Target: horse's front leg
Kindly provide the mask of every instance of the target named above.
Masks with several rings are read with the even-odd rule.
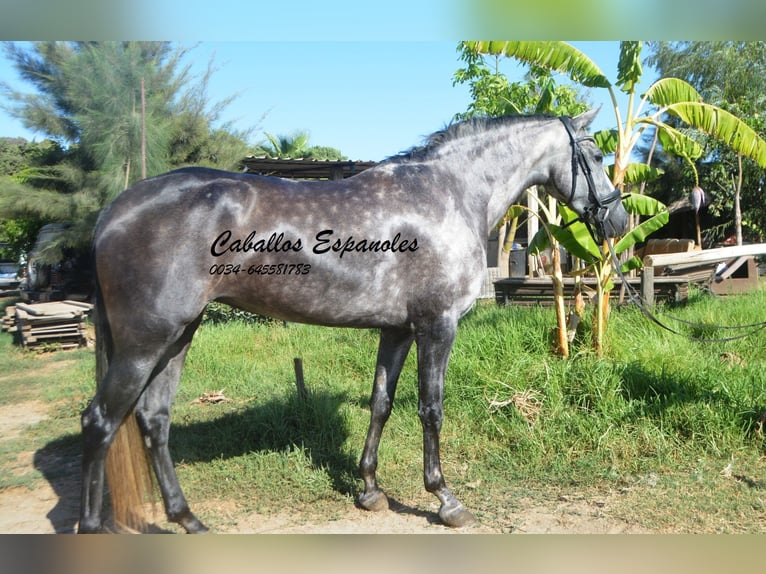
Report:
[[[457,319],[445,317],[430,324],[417,332],[419,407],[419,416],[423,427],[424,477],[425,488],[441,501],[439,516],[447,526],[460,527],[473,522],[474,518],[463,506],[447,487],[441,470],[439,438],[443,416],[444,379],[457,328]]]
[[[370,403],[371,413],[371,420],[360,464],[360,471],[364,484],[364,490],[358,501],[363,508],[376,511],[388,509],[388,498],[378,486],[376,476],[378,461],[378,448],[383,428],[391,413],[397,383],[404,362],[414,339],[414,334],[410,330],[382,329],[381,331],[374,384]]]

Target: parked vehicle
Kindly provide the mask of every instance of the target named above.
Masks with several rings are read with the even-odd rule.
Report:
[[[40,230],[34,246],[29,255],[26,267],[26,280],[22,292],[23,299],[32,300],[54,300],[70,297],[74,294],[81,295],[89,295],[92,289],[92,272],[89,253],[80,253],[70,249],[65,250],[62,259],[53,263],[43,262],[42,255],[47,247],[54,241],[66,230],[68,225],[64,223],[55,223],[43,226]]]
[[[14,289],[18,287],[21,281],[19,274],[19,266],[18,262],[10,261],[0,261],[0,289]]]

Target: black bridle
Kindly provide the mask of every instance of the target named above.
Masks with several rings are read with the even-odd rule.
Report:
[[[586,207],[581,216],[582,220],[588,224],[598,227],[600,231],[603,230],[603,222],[607,219],[611,206],[621,199],[621,194],[619,190],[615,189],[605,197],[601,198],[597,192],[592,170],[580,145],[584,141],[595,141],[592,136],[577,137],[570,118],[566,117],[559,117],[568,132],[572,149],[572,184],[568,204],[572,201],[575,195],[579,169],[584,173],[588,188],[588,197],[590,205]]]

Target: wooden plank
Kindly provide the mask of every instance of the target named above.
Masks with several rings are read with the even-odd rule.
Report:
[[[66,300],[61,302],[73,307],[85,309],[87,311],[93,310],[93,305],[89,303],[81,301],[70,300]]]
[[[553,301],[553,286],[549,277],[541,278],[505,278],[495,282],[495,299],[498,304],[531,305],[550,305]],[[687,277],[682,276],[664,277],[654,277],[652,293],[652,301],[658,296],[673,301],[680,301],[687,297],[690,282]],[[574,278],[564,277],[564,296],[572,296],[574,292]],[[639,288],[642,279],[629,277],[628,282],[635,288]],[[592,289],[595,284],[595,278],[585,278],[584,284]]]
[[[724,271],[720,273],[716,273],[716,278],[720,280],[728,279],[732,275],[739,269],[741,265],[751,258],[746,256],[741,256],[731,263],[727,265]]]
[[[745,293],[757,289],[759,285],[759,274],[753,257],[745,257],[737,260],[720,274],[715,275],[709,285],[711,292],[717,295],[729,295]]]
[[[756,244],[702,250],[697,251],[678,253],[656,254],[648,255],[644,257],[644,266],[651,266],[672,265],[682,263],[703,263],[728,260],[742,256],[766,254],[766,243]]]

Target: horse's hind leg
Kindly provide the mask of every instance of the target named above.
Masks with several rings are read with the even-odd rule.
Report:
[[[151,358],[126,357],[117,355],[113,359],[106,374],[89,406],[85,410],[81,416],[83,441],[81,514],[78,529],[81,533],[101,532],[102,528],[102,513],[105,465],[106,454],[123,420],[135,403],[151,373],[151,367],[154,363]]]
[[[439,516],[446,525],[456,527],[466,525],[474,520],[472,514],[467,511],[447,487],[441,470],[439,439],[443,416],[443,399],[444,379],[457,328],[457,321],[446,317],[417,330],[419,414],[423,429],[424,469],[424,481],[426,489],[437,497],[441,503]]]
[[[383,428],[391,413],[397,382],[404,362],[414,339],[412,332],[405,330],[383,329],[381,332],[374,385],[370,404],[371,408],[371,420],[360,464],[360,471],[364,484],[364,490],[359,499],[359,504],[364,508],[370,510],[388,509],[388,500],[376,482],[376,472],[378,461],[378,448]]]
[[[171,521],[179,524],[189,533],[204,533],[208,531],[207,527],[199,521],[191,511],[181,489],[168,448],[168,443],[170,424],[170,409],[177,389],[186,355],[190,346],[192,337],[198,322],[186,329],[182,339],[170,350],[167,362],[155,376],[142,394],[136,406],[136,417],[150,455],[162,496],[167,517]]]

